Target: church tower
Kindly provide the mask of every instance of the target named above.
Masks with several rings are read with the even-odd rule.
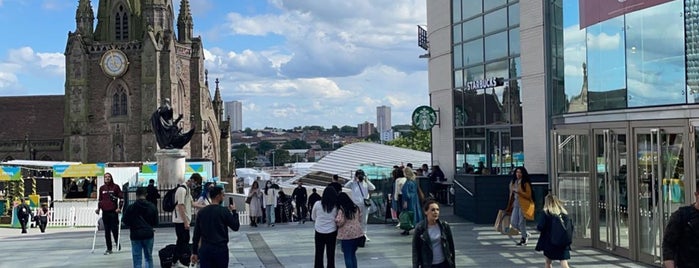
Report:
[[[214,162],[214,173],[208,176],[221,176],[221,126],[223,119],[217,115],[205,77],[203,46],[201,38],[192,36],[193,22],[188,0],[180,0],[180,11],[177,20],[178,30],[174,28],[175,19],[172,0],[99,0],[96,26],[90,0],[79,0],[76,12],[76,30],[69,33],[65,52],[66,64],[64,131],[64,160],[87,162],[154,161],[158,146],[150,125],[150,117],[164,98],[170,98],[174,112],[183,116],[179,126],[186,131],[194,126],[196,130],[191,142],[184,148],[188,158],[208,159]]]

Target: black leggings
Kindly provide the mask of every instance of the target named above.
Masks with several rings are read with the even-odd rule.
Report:
[[[112,243],[111,236],[113,235],[115,243],[118,241],[118,230],[119,232],[118,221],[119,223],[118,214],[114,211],[103,211],[102,217],[104,226],[105,235],[105,239],[107,250],[112,251]]]
[[[315,234],[315,255],[314,268],[323,268],[323,253],[327,248],[327,268],[335,268],[335,260],[334,260],[336,244],[337,230],[331,233],[325,234],[320,233],[316,231]]]

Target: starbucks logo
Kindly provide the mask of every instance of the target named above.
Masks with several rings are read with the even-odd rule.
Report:
[[[413,111],[412,118],[412,122],[415,127],[421,130],[429,130],[436,124],[437,116],[435,111],[429,106],[420,106]]]

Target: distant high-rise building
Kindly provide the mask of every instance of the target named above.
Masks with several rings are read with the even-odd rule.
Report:
[[[225,103],[225,112],[228,118],[229,117],[230,117],[231,127],[231,131],[242,131],[242,102],[238,101],[231,101]]]
[[[374,130],[374,124],[366,121],[364,123],[360,124],[358,124],[357,129],[357,136],[360,137],[367,137],[372,134],[373,134]]]
[[[392,128],[391,119],[391,108],[387,106],[384,105],[377,107],[377,121],[376,125],[377,129],[382,141],[388,141],[393,140]]]

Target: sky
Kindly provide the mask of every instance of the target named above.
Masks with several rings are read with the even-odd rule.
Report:
[[[212,96],[214,91],[214,79],[219,78],[223,101],[241,101],[243,105],[243,128],[261,129],[265,127],[290,128],[298,126],[317,125],[325,127],[350,125],[355,126],[366,121],[376,123],[376,107],[383,105],[391,107],[392,125],[409,124],[412,112],[416,107],[429,104],[427,80],[427,61],[417,57],[426,52],[417,46],[417,25],[426,25],[426,0],[190,0],[194,24],[194,35],[202,37]],[[0,96],[43,95],[64,95],[65,69],[64,52],[69,31],[75,31],[75,13],[78,0],[0,0],[0,35],[4,37],[0,45]],[[99,0],[91,0],[96,15]],[[176,15],[179,9],[179,0],[173,0]]]

